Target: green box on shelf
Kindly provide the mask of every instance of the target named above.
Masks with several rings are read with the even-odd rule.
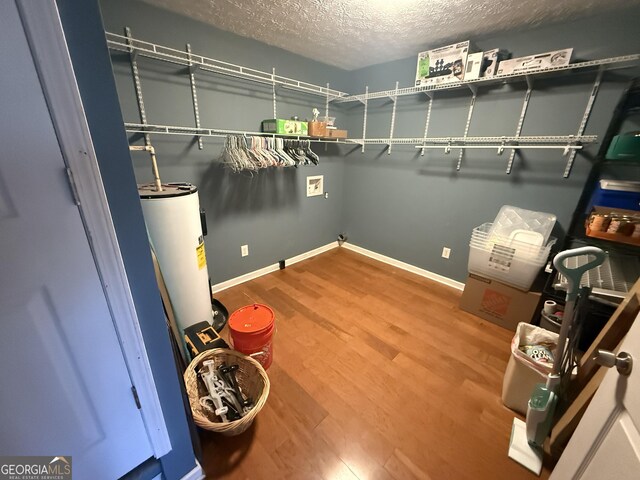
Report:
[[[308,122],[280,119],[270,119],[262,121],[262,131],[266,133],[272,133],[282,135],[308,136]]]

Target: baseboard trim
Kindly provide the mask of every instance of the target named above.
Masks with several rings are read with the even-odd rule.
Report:
[[[205,479],[205,475],[203,470],[201,466],[197,460],[196,461],[196,466],[189,472],[184,476],[183,476],[181,480],[201,480]]]
[[[372,251],[350,243],[344,243],[342,247],[368,257],[410,272],[429,279],[458,290],[462,291],[464,288],[464,283],[452,279],[401,261]]]
[[[214,294],[232,287],[279,270],[279,263],[273,264],[237,277],[219,283],[212,286],[212,292]],[[336,241],[290,258],[285,260],[286,265],[289,266],[333,249],[339,246],[338,242]]]

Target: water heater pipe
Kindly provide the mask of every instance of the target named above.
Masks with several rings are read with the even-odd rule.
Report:
[[[152,171],[154,178],[154,184],[157,191],[163,191],[162,184],[160,178],[158,169],[157,164],[156,156],[154,147],[150,145],[148,146],[129,146],[130,151],[145,151],[149,152],[151,159],[152,167]]]

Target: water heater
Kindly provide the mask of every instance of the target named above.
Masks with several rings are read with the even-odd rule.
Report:
[[[191,325],[205,321],[212,324],[211,294],[209,288],[209,278],[206,259],[198,193],[196,186],[188,183],[166,183],[160,191],[155,184],[138,185],[139,193],[148,234],[159,264],[171,301],[180,333]]]

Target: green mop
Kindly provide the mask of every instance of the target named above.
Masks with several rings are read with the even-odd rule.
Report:
[[[555,410],[558,399],[562,392],[561,382],[566,376],[570,376],[573,368],[573,363],[569,357],[567,341],[570,333],[575,334],[572,327],[575,321],[574,314],[574,309],[580,288],[580,280],[585,272],[602,264],[605,258],[605,254],[601,249],[589,246],[569,250],[559,253],[554,260],[554,266],[567,280],[567,292],[563,320],[556,349],[554,353],[554,363],[552,372],[547,377],[546,384],[537,384],[528,403],[526,423],[514,417],[508,456],[536,474],[540,474],[542,468],[543,450],[543,444],[551,429]],[[567,259],[582,255],[591,255],[596,258],[576,268],[570,268],[564,263]],[[578,338],[573,338],[574,343]]]

